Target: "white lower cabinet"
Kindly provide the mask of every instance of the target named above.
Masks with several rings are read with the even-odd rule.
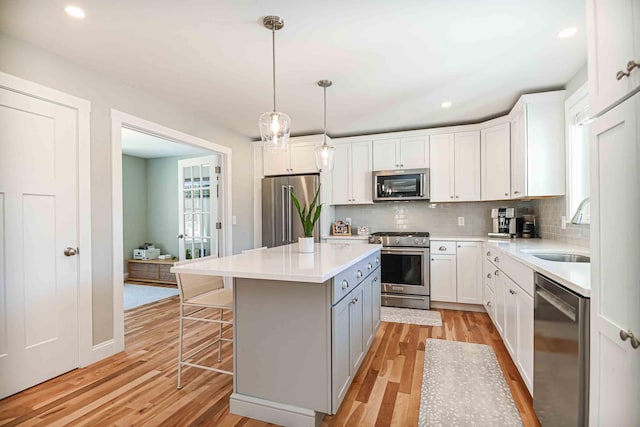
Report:
[[[342,301],[332,308],[332,335],[333,339],[332,346],[332,401],[335,408],[339,406],[345,395],[351,382],[350,343],[351,342],[350,313],[351,300],[345,297]]]
[[[346,297],[349,307],[350,348],[349,349],[350,371],[355,374],[363,357],[365,348],[364,319],[365,314],[363,296],[364,283]]]
[[[531,291],[531,286],[528,286],[529,280],[533,278],[533,271],[517,261],[493,247],[485,246],[484,277],[484,304],[502,338],[505,345],[523,379],[530,393],[533,394],[534,320],[534,298],[525,288]],[[522,286],[511,278],[496,264],[503,265],[508,271],[512,271],[517,280],[522,281]],[[491,306],[486,302],[491,300]],[[517,264],[517,268],[512,267]]]
[[[482,304],[482,282],[481,278],[482,270],[482,247],[480,242],[459,241],[455,242],[447,241],[431,241],[431,261],[430,265],[431,273],[430,279],[431,293],[431,300],[437,302],[453,302],[473,304]]]

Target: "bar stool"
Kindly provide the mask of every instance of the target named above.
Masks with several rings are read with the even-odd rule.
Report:
[[[233,342],[233,339],[223,337],[223,325],[233,325],[233,320],[224,320],[224,310],[233,310],[233,289],[224,288],[223,278],[219,276],[213,276],[181,273],[176,275],[180,296],[179,344],[178,357],[178,389],[182,388],[181,375],[183,366],[194,367],[224,374],[233,375],[233,372],[187,361],[208,348],[216,344],[218,345],[218,363],[221,359],[222,342]],[[219,324],[217,339],[198,348],[186,357],[183,353],[183,329],[185,320]],[[220,319],[211,319],[200,317],[194,317],[194,315],[207,309],[219,309]],[[187,314],[184,314],[187,307],[192,307],[197,309]]]

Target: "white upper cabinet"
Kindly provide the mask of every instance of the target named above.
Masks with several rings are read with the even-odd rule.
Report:
[[[556,91],[522,96],[511,111],[511,198],[550,196],[565,195],[565,145],[564,110],[565,90]]]
[[[373,203],[372,198],[372,173],[371,142],[367,141],[363,142],[356,142],[335,144],[335,156],[334,167],[332,172],[331,183],[332,191],[331,204],[335,205],[346,204],[364,204]]]
[[[511,188],[510,125],[508,122],[481,130],[481,194],[482,200],[497,200],[510,198]]]
[[[313,135],[311,136],[290,138],[286,150],[263,150],[263,170],[265,176],[294,174],[317,173],[317,169],[314,150],[317,145],[322,143],[322,135]]]
[[[590,103],[590,114],[593,115],[603,110],[632,91],[640,85],[640,65],[634,67],[632,62],[640,64],[640,0],[587,0],[587,30],[588,64]],[[631,70],[627,69],[631,61],[631,66]]]
[[[456,133],[454,140],[454,165],[455,169],[454,190],[454,195],[455,201],[475,201],[480,200],[480,131],[472,131],[470,132]]]
[[[434,202],[459,201],[475,201],[480,200],[480,131],[475,131],[450,134],[434,135],[430,137],[430,158],[431,168],[430,172],[431,194],[430,200]]]
[[[428,137],[424,136],[418,137],[408,137],[389,139],[373,140],[373,170],[414,169],[425,168],[429,168],[429,144]]]

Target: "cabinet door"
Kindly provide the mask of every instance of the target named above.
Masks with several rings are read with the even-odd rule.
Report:
[[[516,360],[515,354],[517,342],[518,319],[517,304],[517,295],[516,290],[517,286],[507,277],[501,274],[504,285],[504,297],[505,317],[503,329],[503,338],[507,348],[513,359]]]
[[[639,26],[640,4],[637,0],[587,0],[588,70],[589,74],[590,114],[598,113],[640,85],[640,69],[634,69],[629,77],[616,78],[619,71],[627,71],[627,65],[630,60],[640,61],[640,30]]]
[[[637,95],[604,115],[590,125],[591,159],[592,163],[591,192],[591,232],[593,248],[591,286],[590,346],[591,384],[599,384],[590,390],[590,419],[592,425],[640,425],[640,358],[640,348],[634,350],[629,339],[621,340],[620,331],[630,331],[640,340],[640,311],[637,306],[640,297],[638,252],[640,254],[640,224],[636,218],[620,226],[619,212],[640,212],[640,192],[637,187],[640,180],[640,96]]]
[[[331,182],[332,190],[332,204],[336,205],[345,204],[349,204],[351,200],[351,192],[350,187],[351,183],[350,168],[350,144],[336,144],[335,146],[334,165]]]
[[[431,301],[456,302],[457,299],[456,286],[457,279],[456,274],[456,255],[431,255],[430,272]]]
[[[381,294],[381,271],[379,267],[374,274],[372,290],[372,318],[373,328],[372,332],[373,334],[372,339],[374,338],[380,324]]]
[[[265,176],[290,174],[289,147],[285,150],[275,150],[263,149],[263,168]]]
[[[332,310],[332,407],[335,414],[347,391],[351,379],[350,348],[351,339],[350,328],[350,313],[351,299],[346,297],[330,310]]]
[[[315,160],[315,145],[310,143],[306,143],[304,144],[292,144],[289,146],[290,156],[290,172],[295,174],[310,173],[314,173],[318,172],[317,166]]]
[[[351,181],[352,191],[351,195],[352,203],[360,203],[358,204],[372,203],[372,194],[373,188],[372,173],[371,142],[359,142],[351,144]]]
[[[526,180],[527,174],[526,151],[526,104],[523,108],[514,113],[511,123],[511,198],[518,198],[525,197],[527,193]]]
[[[530,392],[533,393],[533,378],[534,338],[534,331],[533,327],[534,323],[534,314],[533,297],[529,296],[525,291],[516,286],[517,308],[517,333],[516,362],[523,376],[523,379]]]
[[[511,176],[510,137],[510,126],[508,122],[500,125],[481,130],[481,192],[482,200],[498,200],[510,198]]]
[[[399,154],[399,139],[388,139],[386,140],[381,140],[373,141],[373,170],[390,170],[402,168]]]
[[[456,258],[457,278],[457,302],[461,303],[482,304],[482,283],[482,248],[480,242],[457,242],[457,254]]]
[[[505,311],[505,284],[502,273],[494,266],[494,282],[495,290],[494,288],[495,308],[495,326],[500,334],[504,339]]]
[[[349,307],[349,316],[350,344],[349,349],[350,375],[354,377],[364,356],[364,346],[365,342],[364,329],[364,311],[363,290],[364,286],[359,286],[346,297],[350,302]]]
[[[429,168],[429,142],[428,137],[424,136],[422,137],[402,138],[400,141],[400,159],[401,167],[407,169]]]
[[[472,132],[456,133],[454,144],[455,159],[454,164],[455,175],[454,182],[454,191],[455,201],[480,201],[480,131],[474,131]]]
[[[453,165],[454,153],[453,144],[454,134],[444,134],[442,135],[434,135],[430,137],[430,161],[431,165],[430,172],[430,198],[431,202],[445,202],[454,200],[454,172]]]
[[[495,300],[494,293],[485,282],[483,296],[483,304],[487,313],[495,324]]]
[[[367,349],[372,340],[373,334],[373,299],[374,273],[364,280],[363,287],[363,335],[364,347]]]

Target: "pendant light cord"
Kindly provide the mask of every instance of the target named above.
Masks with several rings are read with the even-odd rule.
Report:
[[[273,111],[276,112],[276,69],[275,48],[275,23],[272,29],[272,54],[273,76]]]
[[[324,89],[324,143],[325,147],[327,145],[326,138],[326,127],[327,129],[326,122],[327,117],[326,102],[326,86],[322,89]]]

